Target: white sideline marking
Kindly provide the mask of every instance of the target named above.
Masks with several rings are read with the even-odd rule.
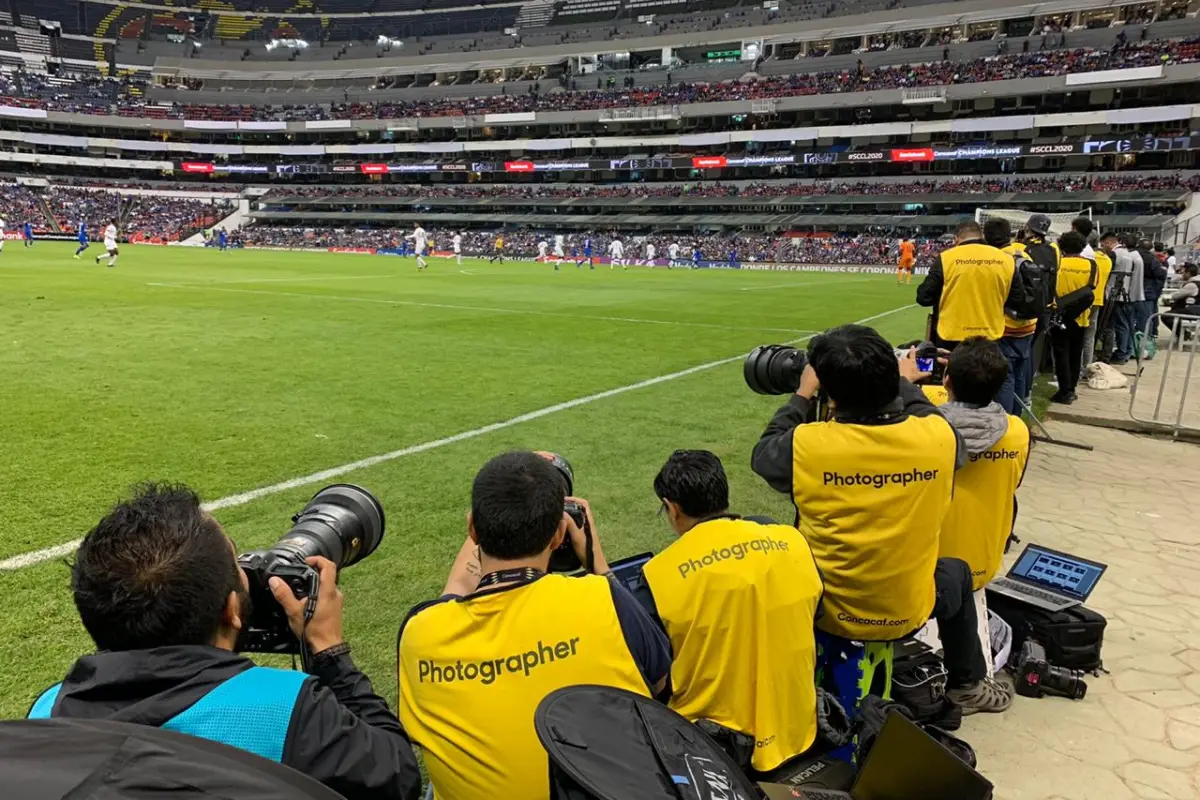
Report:
[[[271,283],[297,283],[310,282],[319,283],[329,281],[382,279],[396,277],[394,273],[392,274],[360,275],[343,276],[339,275],[323,277],[311,276],[300,278],[262,278],[227,280],[216,280],[193,284],[179,284],[200,287],[215,285]]]
[[[206,284],[181,284],[158,282],[147,283],[152,287],[291,297],[322,301],[333,301],[430,308],[451,310],[531,316],[553,317],[580,320],[615,322],[758,332],[772,332],[793,334],[810,332],[806,330],[763,327],[743,327],[709,323],[577,314],[560,312],[413,301],[266,290],[245,289]]]
[[[847,278],[839,280],[813,281],[786,283],[780,283],[763,286],[742,287],[738,289],[743,292],[787,288],[814,286],[826,286],[831,284],[868,282],[869,278]]]
[[[560,412],[640,389],[664,383],[741,360],[745,356],[741,354],[674,372],[528,412],[505,420],[443,438],[369,457],[213,501],[204,505],[207,510],[216,510],[243,505],[258,499],[303,486],[336,478],[348,473],[471,439]],[[14,556],[0,561],[0,571],[13,571],[67,555],[74,551],[83,540],[77,539],[59,545]],[[856,324],[865,324],[916,307],[910,303],[857,321]],[[814,333],[789,343],[796,344],[813,337]]]

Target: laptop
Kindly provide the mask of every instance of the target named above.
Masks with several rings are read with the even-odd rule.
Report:
[[[1015,600],[1050,611],[1058,611],[1085,603],[1106,570],[1107,565],[1030,543],[1023,551],[1005,577],[995,579],[987,585],[987,589]]]
[[[624,558],[610,564],[610,569],[614,578],[632,593],[636,594],[647,585],[643,572],[644,565],[653,557],[654,553],[647,552]]]
[[[758,784],[770,800],[787,800],[791,798],[805,798],[809,800],[992,800],[993,784],[922,730],[904,715],[891,711],[849,793],[810,785]]]

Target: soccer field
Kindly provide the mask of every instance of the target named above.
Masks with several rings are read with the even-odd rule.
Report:
[[[722,456],[731,479],[735,511],[791,517],[787,499],[770,491],[748,468],[750,450],[780,399],[755,396],[743,385],[740,357],[757,344],[798,340],[833,324],[867,319],[894,342],[921,335],[924,313],[910,306],[915,291],[886,276],[763,273],[725,270],[584,269],[432,259],[429,271],[418,273],[411,258],[125,246],[116,269],[70,259],[74,243],[40,242],[28,251],[11,240],[0,255],[0,369],[3,382],[0,536],[1,646],[12,666],[0,672],[0,716],[17,716],[90,645],[71,604],[62,552],[47,558],[50,549],[79,538],[130,485],[148,478],[187,482],[218,509],[214,513],[242,550],[267,546],[287,530],[290,518],[322,484],[359,482],[380,497],[387,515],[386,537],[374,556],[344,573],[348,641],[382,694],[395,701],[395,637],[399,621],[414,603],[437,595],[464,536],[471,478],[487,457],[511,448],[554,449],[574,463],[578,493],[593,501],[601,541],[610,560],[667,544],[671,534],[657,512],[651,479],[675,448],[708,448]],[[313,475],[379,456],[333,477]]]

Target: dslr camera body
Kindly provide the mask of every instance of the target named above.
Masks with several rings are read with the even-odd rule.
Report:
[[[1038,698],[1045,696],[1058,696],[1078,700],[1086,696],[1087,688],[1082,671],[1054,666],[1048,662],[1044,645],[1031,638],[1027,638],[1023,643],[1017,664],[1015,688],[1018,695],[1027,697]]]
[[[906,358],[909,350],[915,347],[917,366],[920,371],[931,373],[929,377],[919,380],[917,385],[932,385],[941,386],[944,380],[946,365],[938,359],[944,355],[932,342],[914,341],[901,346],[894,351],[898,359]]]
[[[564,504],[564,511],[585,535],[587,546],[587,565],[580,562],[568,537],[564,537],[562,544],[551,555],[549,571],[553,573],[574,573],[586,567],[586,571],[590,573],[594,565],[592,533],[584,507],[569,498]],[[565,495],[572,497],[574,476],[570,463],[562,456],[554,452],[542,451],[538,453],[553,465],[563,482]]]
[[[239,556],[238,563],[248,579],[251,604],[250,618],[238,637],[237,650],[241,652],[304,654],[303,643],[293,635],[284,612],[269,588],[269,581],[273,576],[282,579],[298,599],[306,600],[306,620],[313,616],[319,588],[319,573],[305,562],[308,557],[321,556],[330,560],[340,569],[356,563],[374,552],[382,540],[385,525],[383,509],[378,500],[367,490],[353,484],[336,484],[320,489],[303,509],[292,518],[293,527],[269,549],[249,552]]]

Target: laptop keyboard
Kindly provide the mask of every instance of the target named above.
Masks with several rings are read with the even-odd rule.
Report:
[[[1035,597],[1048,602],[1057,603],[1070,602],[1064,596],[1021,583],[1007,579],[1001,578],[996,582],[1007,588],[1020,594]]]
[[[847,792],[823,788],[811,787],[802,785],[797,788],[805,800],[852,800],[852,795]]]

